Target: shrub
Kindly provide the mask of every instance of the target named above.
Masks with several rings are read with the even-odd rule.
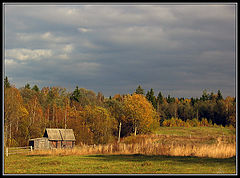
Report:
[[[173,117],[170,119],[165,120],[162,122],[162,126],[167,127],[193,127],[206,126],[210,127],[211,126],[218,127],[215,123],[213,126],[211,119],[208,123],[208,120],[205,118],[203,118],[200,122],[197,118],[191,119],[193,120],[187,119],[189,120],[184,121],[178,118],[173,118]]]
[[[200,126],[209,126],[208,120],[205,118],[203,118],[200,123]]]

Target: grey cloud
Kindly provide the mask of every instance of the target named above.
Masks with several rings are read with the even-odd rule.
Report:
[[[154,88],[156,93],[160,90],[166,94],[170,93],[176,96],[199,96],[205,87],[215,91],[220,88],[227,95],[234,95],[235,77],[234,79],[235,69],[234,57],[235,23],[234,18],[235,14],[234,5],[151,5],[110,5],[106,6],[100,5],[82,6],[7,6],[6,11],[6,61],[6,74],[15,81],[19,87],[24,85],[27,81],[38,81],[40,86],[49,85],[57,85],[73,89],[77,85],[96,91],[102,91],[106,96],[118,93],[131,92],[140,84],[146,89]],[[16,52],[8,56],[8,51],[13,52],[24,48],[29,54],[29,60],[19,61]],[[52,51],[51,56],[36,55],[39,49]],[[38,56],[39,60],[33,60],[34,56]]]

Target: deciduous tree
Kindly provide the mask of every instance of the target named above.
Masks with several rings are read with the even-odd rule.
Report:
[[[93,134],[93,139],[95,144],[105,144],[109,142],[112,138],[114,130],[118,129],[117,128],[117,123],[115,119],[116,118],[111,118],[111,116],[110,112],[106,109],[102,107],[98,106],[89,106],[89,105],[84,108],[84,115],[87,126],[91,129],[90,130]]]
[[[127,113],[127,117],[129,121],[133,127],[134,133],[136,136],[137,132],[139,133],[146,133],[151,131],[156,124],[157,123],[156,116],[157,116],[155,111],[151,103],[142,95],[136,94],[131,95],[127,95],[124,99],[124,103],[126,112]]]

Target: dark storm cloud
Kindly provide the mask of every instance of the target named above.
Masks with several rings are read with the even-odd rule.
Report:
[[[156,94],[161,90],[165,95],[169,94],[180,97],[201,96],[203,88],[215,92],[220,89],[225,96],[229,95],[234,96],[235,86],[235,50],[235,4],[221,5],[191,5],[186,5],[74,5],[70,6],[38,5],[27,6],[5,5],[6,56],[5,63],[6,75],[19,87],[24,86],[27,82],[40,85],[40,87],[57,85],[73,90],[76,85],[89,89],[102,92],[107,96],[119,93],[132,93],[139,83],[146,90],[153,88]]]

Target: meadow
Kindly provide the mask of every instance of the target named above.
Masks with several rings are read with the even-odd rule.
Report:
[[[103,145],[81,145],[77,146],[73,149],[66,149],[34,151],[24,155],[11,155],[4,158],[4,173],[7,174],[236,174],[236,139],[234,130],[226,127],[193,127],[189,128],[181,127],[164,127],[157,130],[155,134],[131,136],[122,139],[120,143],[115,143]]]
[[[5,159],[5,174],[235,174],[236,172],[235,161],[235,157],[222,159],[214,158],[183,157],[177,156],[155,156],[136,154],[138,155],[106,155],[100,154],[98,155],[79,155],[55,156],[47,155],[49,156],[37,155],[12,155]]]

